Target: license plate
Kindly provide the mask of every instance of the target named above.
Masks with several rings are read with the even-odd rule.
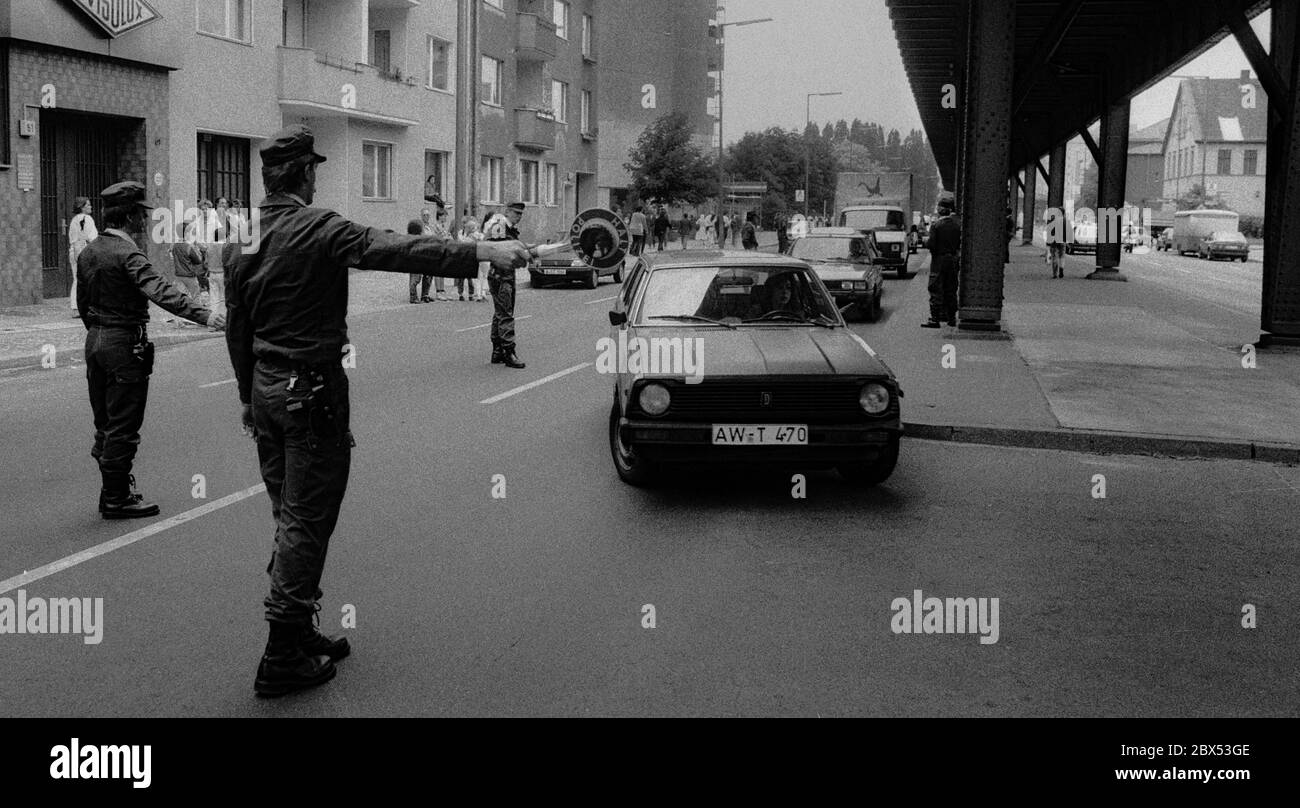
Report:
[[[733,424],[714,424],[712,428],[712,444],[717,445],[806,445],[808,441],[807,426],[792,424],[769,424],[755,425]]]
[[[542,273],[546,275],[563,275],[567,274],[567,270],[562,268],[547,268],[542,270]]]

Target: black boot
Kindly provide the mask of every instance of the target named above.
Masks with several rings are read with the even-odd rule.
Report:
[[[521,369],[526,367],[525,363],[520,360],[513,349],[503,351],[502,359],[502,363],[511,368]]]
[[[133,476],[127,473],[113,472],[101,472],[103,483],[99,501],[99,509],[103,519],[126,519],[148,517],[158,515],[160,508],[155,504],[145,502],[141,494],[135,492],[135,482]]]
[[[501,364],[504,360],[504,355],[500,346],[494,344],[492,353],[491,362],[493,364]]]
[[[255,683],[255,693],[261,697],[276,697],[323,684],[333,678],[337,671],[331,659],[324,655],[308,656],[299,645],[305,628],[311,630],[311,624],[273,622],[270,625],[270,634],[266,649],[258,667]]]
[[[304,624],[302,633],[299,640],[299,647],[306,656],[327,656],[332,662],[336,662],[350,655],[350,646],[348,640],[344,637],[332,637],[322,634],[318,627],[320,604],[316,603],[316,614],[311,622]]]

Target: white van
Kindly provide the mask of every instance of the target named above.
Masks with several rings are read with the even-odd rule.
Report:
[[[1171,250],[1180,254],[1199,251],[1204,240],[1216,231],[1239,232],[1239,214],[1233,211],[1200,209],[1175,212],[1171,240]]]

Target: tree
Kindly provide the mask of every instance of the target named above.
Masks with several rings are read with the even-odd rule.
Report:
[[[820,209],[823,199],[829,199],[834,193],[835,158],[831,145],[819,137],[805,137],[795,132],[773,127],[761,132],[749,132],[730,147],[725,164],[727,172],[740,181],[768,183],[768,191],[782,197],[790,210],[802,210],[805,204],[795,201],[796,190],[804,187],[805,154],[809,161],[810,207]]]
[[[855,117],[850,126],[848,140],[853,143],[866,147],[869,141],[868,130],[868,125],[859,119]]]
[[[902,160],[901,137],[897,129],[891,129],[886,140],[884,162],[892,168],[896,168],[901,164]]]
[[[661,117],[647,127],[629,153],[629,162],[623,165],[632,177],[632,187],[637,197],[669,204],[679,202],[698,204],[718,194],[716,162],[705,156],[694,137],[694,131],[684,113],[674,112]]]
[[[835,125],[834,136],[836,141],[848,141],[850,131],[848,124],[844,119],[840,119]]]
[[[805,129],[804,134],[804,138],[813,137],[819,137],[820,133],[818,128],[814,122],[808,122]]]
[[[880,172],[884,168],[872,156],[871,152],[866,146],[850,141],[834,143],[833,152],[837,171],[846,172]]]
[[[1217,194],[1208,194],[1200,183],[1196,183],[1178,199],[1176,204],[1178,211],[1200,209],[1223,209],[1227,207]]]
[[[834,128],[832,124],[828,122],[823,129],[821,135],[824,140],[829,141],[834,140]]]

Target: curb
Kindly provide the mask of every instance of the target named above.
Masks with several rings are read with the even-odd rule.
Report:
[[[1103,454],[1159,455],[1164,457],[1250,460],[1275,463],[1300,464],[1300,446],[1249,441],[1220,440],[1095,430],[1050,430],[926,424],[903,422],[904,436],[915,439]]]
[[[224,332],[205,329],[201,332],[192,334],[181,334],[151,335],[150,340],[159,348],[224,336]],[[42,356],[38,354],[16,357],[0,358],[0,371],[17,369],[42,370]],[[60,349],[59,362],[71,361],[84,364],[84,349],[79,347],[74,349]]]

